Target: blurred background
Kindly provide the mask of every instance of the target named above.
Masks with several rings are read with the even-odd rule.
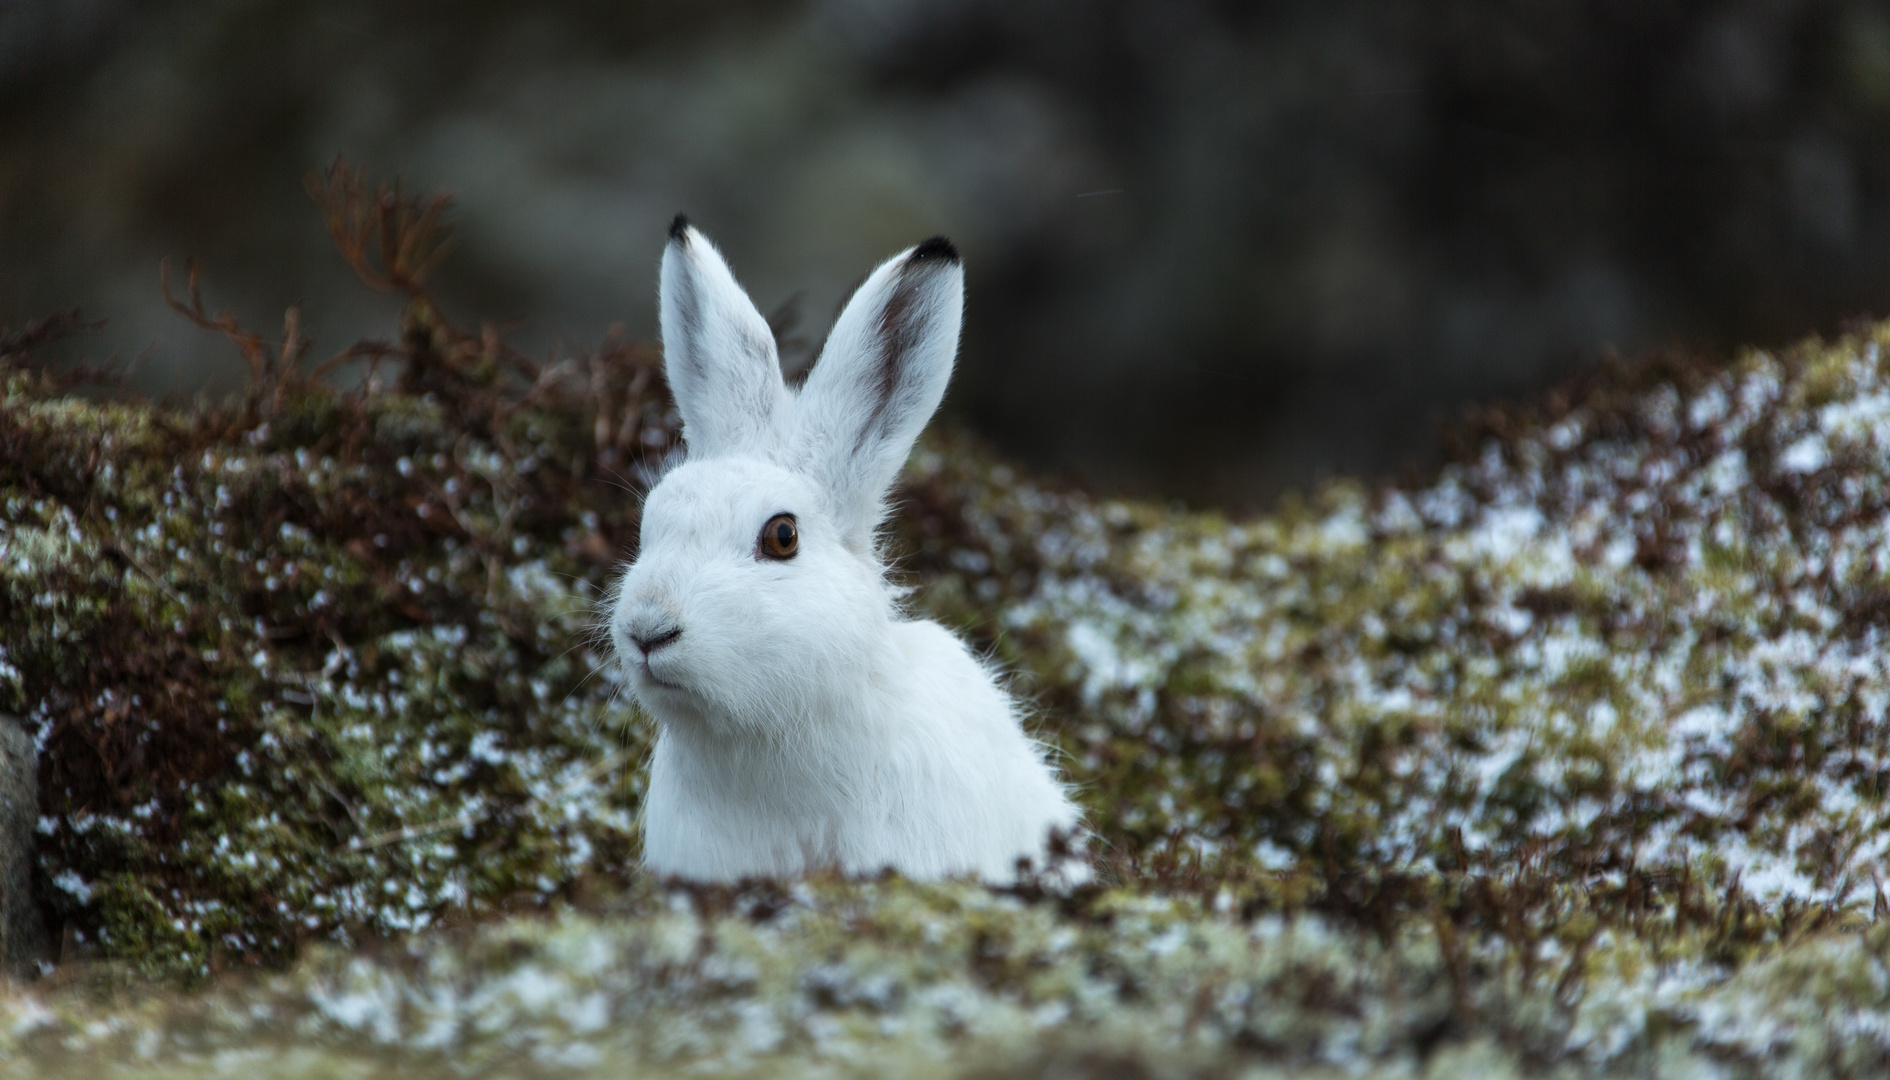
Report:
[[[653,338],[655,271],[668,218],[684,210],[721,246],[765,313],[798,313],[784,361],[806,364],[848,289],[879,259],[934,232],[953,237],[968,257],[969,321],[949,411],[1021,460],[1103,489],[1249,507],[1338,472],[1378,476],[1432,459],[1437,424],[1470,401],[1525,395],[1613,350],[1776,344],[1890,307],[1890,6],[1841,0],[1652,1],[1343,0],[1268,5],[1157,0],[541,0],[537,3],[260,0],[0,0],[0,325],[75,306],[110,324],[82,346],[88,356],[146,354],[137,388],[150,393],[230,389],[242,369],[231,350],[162,307],[158,259],[199,258],[208,302],[265,329],[299,303],[323,354],[391,327],[397,301],[362,288],[333,253],[302,179],[341,152],[381,177],[456,194],[457,245],[434,283],[455,318],[502,320],[531,351],[598,342],[613,325]]]

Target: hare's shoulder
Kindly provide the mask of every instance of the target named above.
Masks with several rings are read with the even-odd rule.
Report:
[[[990,735],[1008,739],[1020,733],[1016,702],[1002,686],[994,671],[955,633],[933,620],[917,618],[894,623],[893,636],[906,687],[904,696],[942,724],[966,734],[965,727],[986,729]]]
[[[970,687],[976,685],[988,686],[996,691],[996,683],[991,671],[959,636],[936,621],[922,618],[911,618],[893,623],[893,637],[900,659],[910,673],[923,678]]]
[[[949,629],[927,619],[899,623],[895,636],[912,672],[907,719],[921,751],[905,759],[911,772],[900,791],[926,794],[914,799],[913,832],[902,839],[916,851],[939,847],[940,873],[973,865],[986,878],[1003,881],[1013,874],[1018,856],[1039,857],[1050,829],[1073,829],[1080,818],[1046,757],[1046,749],[1025,730],[1024,711],[989,666]],[[940,839],[956,835],[957,847]]]

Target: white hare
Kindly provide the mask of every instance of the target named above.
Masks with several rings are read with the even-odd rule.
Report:
[[[619,581],[609,631],[633,694],[658,725],[643,817],[645,864],[652,872],[714,882],[832,868],[855,874],[892,868],[917,879],[971,872],[994,882],[1014,878],[1020,858],[1040,866],[1052,831],[1075,829],[1080,818],[1038,744],[1023,732],[1016,703],[958,638],[935,622],[907,617],[885,578],[876,540],[888,490],[941,399],[957,352],[964,276],[956,249],[942,237],[921,243],[877,267],[843,309],[809,378],[798,392],[784,384],[771,331],[710,242],[678,216],[661,264],[660,317],[667,377],[682,417],[688,460],[665,474],[644,503],[639,555]]]

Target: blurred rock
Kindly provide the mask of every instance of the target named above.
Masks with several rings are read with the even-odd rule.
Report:
[[[34,881],[34,838],[38,815],[35,741],[16,717],[0,713],[0,970],[17,971],[53,956],[52,944],[39,908]]]

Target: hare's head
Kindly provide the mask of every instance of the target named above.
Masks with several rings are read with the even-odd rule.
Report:
[[[887,492],[947,385],[959,337],[963,288],[958,252],[942,238],[927,241],[879,265],[847,303],[807,381],[798,392],[785,385],[771,331],[711,243],[679,217],[672,227],[661,270],[660,315],[667,378],[683,420],[687,457],[650,491],[644,508],[638,558],[622,574],[610,622],[611,639],[637,698],[663,722],[777,730],[802,718],[844,711],[839,696],[857,697],[889,647],[886,625],[894,606],[875,547]]]

